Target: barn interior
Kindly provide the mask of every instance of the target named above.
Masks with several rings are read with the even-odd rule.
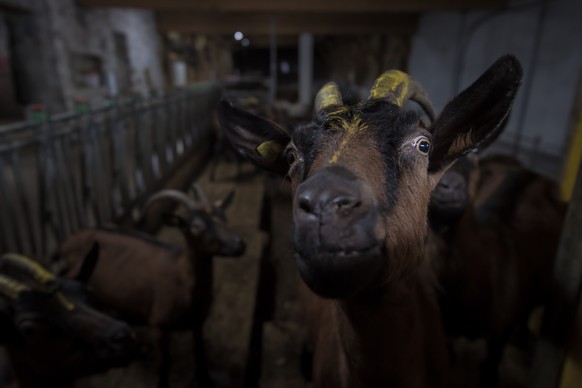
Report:
[[[218,108],[223,100],[278,124],[284,133],[313,120],[315,95],[331,80],[336,83],[346,106],[368,98],[378,76],[391,68],[405,71],[425,89],[437,115],[501,56],[513,54],[523,67],[522,83],[499,133],[476,147],[482,164],[476,195],[485,198],[490,176],[501,174],[508,183],[492,195],[512,205],[499,211],[499,223],[488,227],[502,247],[486,270],[493,278],[480,293],[495,295],[483,304],[465,306],[454,315],[465,319],[475,308],[489,320],[478,334],[447,335],[448,387],[573,388],[582,386],[582,309],[579,304],[582,281],[582,79],[582,3],[578,0],[364,0],[357,2],[318,0],[194,0],[0,0],[0,254],[15,253],[31,258],[53,275],[24,275],[3,255],[0,263],[0,387],[136,387],[297,388],[326,386],[313,375],[313,354],[298,286],[301,281],[295,261],[292,234],[294,190],[287,176],[265,171],[245,158],[242,146],[232,143]],[[94,353],[84,361],[64,342],[79,343],[69,320],[58,338],[50,331],[68,317],[46,308],[16,320],[26,298],[36,292],[48,297],[73,300],[66,312],[81,311],[80,303],[130,326],[135,344],[129,361],[97,368]],[[135,240],[119,251],[120,260],[129,259],[106,276],[98,273],[108,249],[100,241],[97,263],[87,281],[87,299],[76,301],[61,279],[81,276],[86,261],[73,264],[65,259],[63,246],[83,230],[129,231],[121,238],[156,241],[143,249]],[[197,251],[186,230],[199,212],[207,212],[203,222],[226,225],[244,241],[244,252],[216,252],[207,266],[179,267],[178,261]],[[526,310],[501,337],[504,346],[493,368],[496,378],[483,377],[491,333],[517,311]],[[100,278],[119,299],[151,313],[129,319],[98,298]],[[178,322],[174,306],[193,292],[183,280],[187,271],[195,287],[209,286],[210,292],[188,303],[187,315],[202,316],[202,323]],[[551,229],[536,236],[533,224],[551,219],[543,207],[550,196],[558,217]],[[520,290],[520,279],[530,275],[544,280],[531,286],[544,302],[530,303],[528,291]],[[551,234],[555,243],[544,257],[546,268],[535,273],[534,256]],[[543,181],[545,198],[523,199]],[[159,250],[167,252],[159,267],[146,261]],[[528,232],[511,235],[509,223],[520,221]],[[529,250],[515,270],[511,256]],[[435,295],[443,290],[445,279],[436,279]],[[516,216],[520,205],[530,213],[516,221]],[[494,212],[476,200],[469,206]],[[518,194],[501,190],[512,183]],[[165,192],[165,196],[151,201],[155,193]],[[468,231],[462,241],[474,241]],[[458,253],[462,245],[446,247]],[[144,297],[132,300],[133,291]]]

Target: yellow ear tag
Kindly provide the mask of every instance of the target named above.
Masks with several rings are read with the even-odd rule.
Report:
[[[283,150],[283,146],[275,140],[269,140],[260,144],[256,149],[259,154],[268,162],[274,162],[279,156]]]
[[[68,300],[61,292],[56,292],[56,297],[60,304],[68,311],[72,311],[74,308],[75,307],[73,303]]]

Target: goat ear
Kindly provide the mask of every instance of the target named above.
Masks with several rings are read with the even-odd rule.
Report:
[[[218,111],[219,119],[225,135],[239,153],[258,166],[268,171],[281,175],[285,175],[288,171],[289,166],[284,157],[283,152],[290,139],[287,133],[274,122],[251,113],[234,106],[226,100],[221,100],[219,104]]]
[[[444,169],[457,158],[483,143],[488,143],[489,138],[496,137],[503,128],[502,124],[508,114],[521,83],[522,75],[522,68],[517,58],[511,55],[506,55],[497,60],[492,66],[471,85],[448,103],[431,128],[433,135],[433,149],[430,157],[429,172],[436,172]]]
[[[78,274],[75,279],[80,282],[87,283],[89,280],[96,267],[99,257],[100,248],[99,244],[96,240],[91,248],[91,249],[85,257],[82,264],[81,268]]]
[[[235,190],[231,190],[222,200],[219,200],[215,202],[214,206],[223,210],[226,210],[231,204],[233,200],[235,194]]]

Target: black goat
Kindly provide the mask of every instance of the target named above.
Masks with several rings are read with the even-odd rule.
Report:
[[[0,260],[0,343],[7,348],[14,371],[21,388],[32,387],[72,387],[76,378],[102,372],[110,368],[125,366],[132,360],[136,350],[135,336],[126,324],[101,313],[85,304],[85,286],[77,281],[55,277],[33,260],[17,254],[5,254]],[[79,273],[83,275],[91,271],[87,266]],[[93,259],[88,256],[87,265],[91,267]],[[97,254],[95,248],[89,256]]]

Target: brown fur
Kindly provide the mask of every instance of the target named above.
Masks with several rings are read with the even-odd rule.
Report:
[[[332,300],[319,297],[301,282],[301,296],[304,303],[306,319],[315,350],[313,364],[316,387],[344,388],[385,386],[404,387],[445,387],[448,363],[438,309],[432,287],[434,280],[431,271],[423,262],[423,242],[426,231],[426,204],[435,178],[426,174],[428,159],[413,154],[417,151],[407,146],[409,142],[405,141],[400,153],[401,157],[414,158],[415,167],[405,171],[401,177],[397,191],[398,203],[391,214],[378,227],[377,234],[385,234],[388,259],[386,270],[380,275],[375,288],[364,291],[361,295],[349,300]],[[372,137],[365,130],[352,137],[349,147],[344,148],[338,163],[348,167],[364,182],[370,186],[372,194],[379,203],[386,200],[386,182],[385,177],[374,173],[383,169],[382,160]],[[339,139],[331,144],[327,144],[313,164],[312,173],[325,166],[336,145],[341,144]]]
[[[516,205],[508,214],[493,214],[495,221],[488,221],[486,225],[478,219],[477,208],[485,205],[508,180],[514,179],[512,174],[525,170],[513,160],[495,158],[481,163],[481,167],[472,172],[469,179],[470,202],[461,217],[444,237],[431,232],[428,255],[437,271],[442,288],[442,303],[446,331],[453,336],[463,335],[470,338],[485,337],[488,342],[488,358],[483,367],[483,384],[492,386],[496,381],[496,370],[504,346],[513,330],[524,324],[533,308],[543,303],[549,289],[554,257],[557,249],[565,208],[558,198],[556,183],[538,174],[523,186],[517,187],[518,193]],[[473,191],[476,184],[479,180],[479,190]]]
[[[519,61],[511,54],[499,59],[476,81],[452,100],[426,130],[419,115],[403,112],[398,100],[373,93],[366,102],[319,110],[311,123],[297,127],[290,136],[277,125],[223,101],[219,105],[219,118],[226,135],[241,153],[263,169],[290,177],[294,191],[293,212],[293,242],[297,267],[304,283],[302,295],[305,302],[306,318],[315,346],[314,368],[315,387],[445,387],[447,371],[447,353],[436,299],[433,290],[433,276],[424,256],[427,211],[430,193],[442,173],[454,160],[497,133],[511,106],[523,74]],[[284,151],[274,160],[257,153],[257,148],[266,141],[278,143]],[[417,91],[410,95],[426,95],[415,82],[410,82]]]
[[[244,250],[244,244],[238,235],[213,215],[212,227],[206,226],[205,232],[191,230],[196,224],[197,216],[189,223],[177,216],[171,219],[182,232],[187,246],[186,250],[158,242],[151,237],[134,232],[92,229],[79,232],[71,237],[59,248],[58,256],[69,264],[69,276],[75,276],[80,270],[82,263],[81,253],[97,241],[102,253],[88,284],[99,304],[125,318],[140,324],[147,324],[158,331],[158,351],[160,355],[160,385],[167,384],[169,369],[168,332],[175,329],[193,330],[195,359],[197,364],[197,376],[202,386],[210,384],[205,363],[205,351],[203,341],[203,326],[212,302],[213,274],[212,255],[239,256]],[[211,222],[209,213],[205,222]],[[223,206],[215,205],[215,211]]]

